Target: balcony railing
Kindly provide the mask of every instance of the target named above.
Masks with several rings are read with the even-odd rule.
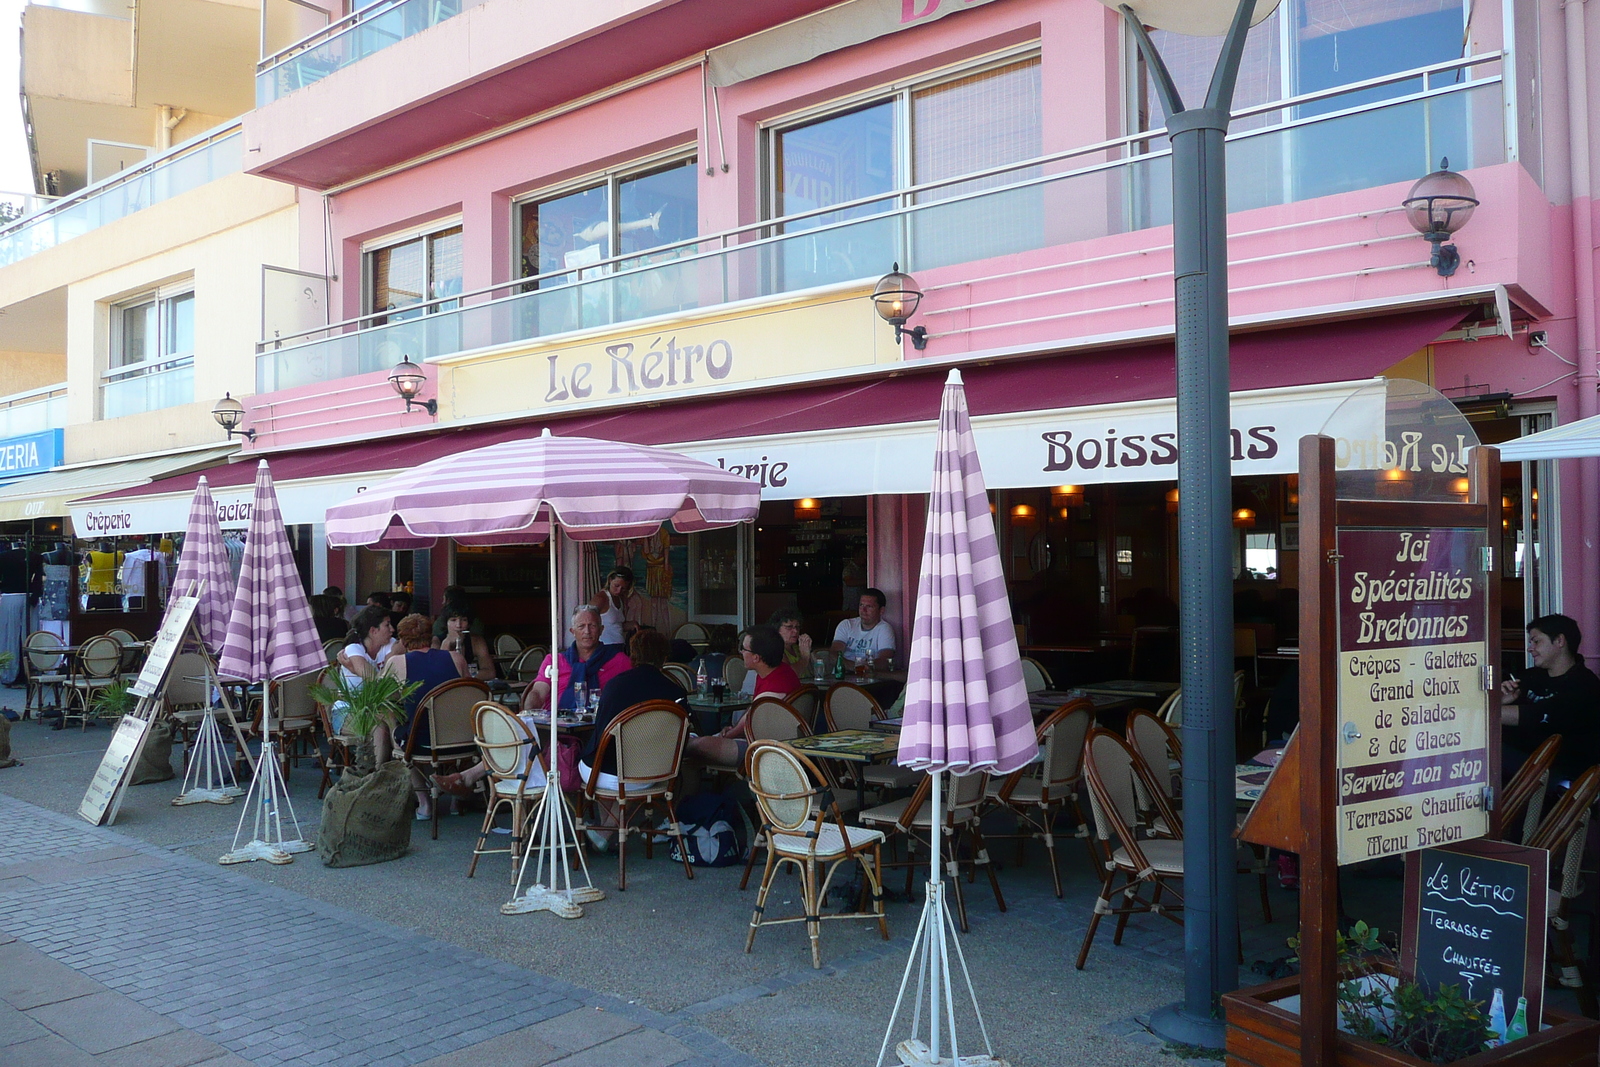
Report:
[[[67,419],[67,385],[63,383],[0,397],[0,440],[64,427]]]
[[[103,388],[103,418],[109,419],[191,403],[194,399],[194,368],[192,354],[129,368],[118,368],[108,373]]]
[[[235,120],[98,183],[51,202],[49,206],[0,228],[0,266],[9,265],[165,200],[170,199],[242,169],[243,149],[239,124]]]
[[[482,0],[378,0],[332,23],[258,64],[256,84],[258,108],[452,17]]]
[[[878,277],[897,262],[915,272],[1170,224],[1170,150],[1158,129],[1012,165],[764,222],[586,266],[519,279],[488,288],[353,319],[258,344],[257,389],[261,393],[388,368],[405,356],[418,360]],[[1442,155],[1460,169],[1496,164],[1507,158],[1498,53],[1430,66],[1239,111],[1229,143],[1229,210],[1246,210],[1411,180],[1435,168]]]

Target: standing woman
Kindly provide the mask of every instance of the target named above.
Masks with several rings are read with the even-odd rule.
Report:
[[[600,641],[601,645],[612,645],[623,648],[631,634],[638,629],[637,606],[633,598],[634,575],[631,569],[620,565],[607,574],[603,588],[595,594],[590,605],[599,613],[602,626]]]
[[[346,638],[346,644],[337,659],[342,678],[349,687],[358,688],[368,679],[374,677],[394,648],[392,623],[387,609],[370,604],[357,615]],[[330,719],[335,732],[341,732],[348,705],[341,701],[330,708]]]

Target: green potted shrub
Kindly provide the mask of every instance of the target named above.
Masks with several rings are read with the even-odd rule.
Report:
[[[361,738],[354,750],[355,770],[358,774],[367,774],[376,769],[372,735],[377,726],[386,724],[391,730],[405,718],[404,701],[419,688],[420,683],[404,683],[391,676],[381,674],[365,680],[352,683],[339,671],[331,671],[328,676],[332,681],[310,687],[311,698],[330,707],[343,703],[346,707],[342,732]]]
[[[417,806],[409,767],[395,758],[375,767],[372,733],[379,725],[396,726],[404,718],[404,702],[421,683],[406,684],[384,674],[353,684],[334,671],[329,682],[312,687],[311,697],[330,706],[341,702],[346,705],[343,732],[360,737],[353,754],[355,763],[325,795],[316,843],[318,855],[328,867],[349,867],[398,859],[408,852],[413,814]]]
[[[138,698],[132,693],[130,685],[121,679],[117,679],[93,691],[89,704],[90,711],[95,717],[115,721],[132,712],[137,703]]]

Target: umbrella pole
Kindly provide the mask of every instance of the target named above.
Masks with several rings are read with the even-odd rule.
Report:
[[[930,1038],[930,1050],[935,1063],[941,1058],[941,1029],[940,1008],[941,976],[948,982],[948,966],[944,956],[943,938],[944,934],[941,862],[942,830],[942,786],[944,775],[942,771],[935,770],[931,772],[930,875],[925,906],[930,913],[928,950],[931,965],[929,1030]]]
[[[559,654],[559,531],[552,512],[550,527],[549,575],[551,626],[550,666],[547,677],[549,688],[549,769],[528,845],[521,860],[512,900],[500,906],[501,914],[517,914],[545,910],[564,918],[577,918],[583,915],[581,904],[604,899],[604,892],[593,886],[571,814],[561,788],[558,733],[559,669],[557,658]],[[571,846],[577,852],[586,884],[574,888],[565,857],[570,833]],[[522,884],[529,858],[538,852],[534,883],[523,893]],[[544,877],[546,859],[551,866],[548,886]],[[558,889],[558,878],[565,880],[566,889]]]

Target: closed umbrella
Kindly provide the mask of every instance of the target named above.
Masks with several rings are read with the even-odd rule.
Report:
[[[910,1037],[895,1046],[902,1064],[996,1064],[944,897],[940,856],[943,773],[1010,773],[1034,759],[1037,748],[992,515],[971,429],[960,372],[952,369],[943,393],[912,637],[904,718],[897,761],[932,774],[932,854],[924,910],[894,1011],[877,1062],[883,1064],[913,971],[918,975]],[[987,1053],[962,1057],[958,1050],[948,951],[953,944]],[[927,1039],[918,1036],[925,995],[927,999]]]
[[[441,536],[465,545],[528,544],[550,539],[550,591],[552,651],[549,673],[552,713],[558,691],[557,636],[562,632],[557,590],[561,589],[558,527],[576,542],[627,539],[655,534],[665,521],[685,534],[753,520],[759,508],[759,485],[722,468],[663,449],[580,437],[556,437],[546,429],[541,436],[496,444],[435,460],[389,479],[327,510],[326,527],[330,547],[367,546],[396,549],[429,547]],[[584,884],[576,887],[564,858],[567,848],[576,848],[575,827],[561,793],[556,714],[549,715],[550,772],[511,901],[501,907],[505,914],[545,910],[566,918],[582,916],[581,903],[604,899],[582,863]],[[528,862],[537,853],[533,885],[521,892]],[[550,885],[544,882],[547,861]]]
[[[225,864],[261,859],[274,863],[290,863],[293,853],[311,850],[311,844],[301,839],[299,825],[289,801],[271,736],[270,681],[325,667],[326,661],[286,533],[268,465],[263,459],[258,468],[252,510],[236,592],[218,664],[220,675],[263,685],[263,744],[232,849],[219,861]],[[283,837],[282,812],[286,808],[294,827],[294,838]],[[244,824],[254,814],[254,837],[241,848]]]
[[[222,646],[235,593],[235,586],[215,506],[206,477],[201,476],[193,496],[177,570],[171,588],[176,593],[199,589],[199,600],[193,617],[210,671],[212,659]],[[216,718],[207,710],[202,716],[189,759],[182,790],[173,803],[178,806],[201,802],[227,804],[243,792],[234,781],[232,767]],[[170,615],[178,599],[176,595],[169,599],[167,611]]]

